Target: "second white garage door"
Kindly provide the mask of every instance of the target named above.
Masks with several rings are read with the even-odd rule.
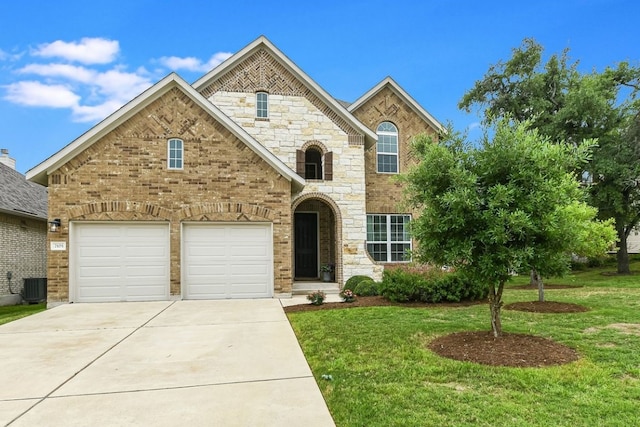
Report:
[[[271,297],[273,292],[273,252],[271,224],[204,224],[188,223],[183,225],[183,281],[186,299],[210,299]]]

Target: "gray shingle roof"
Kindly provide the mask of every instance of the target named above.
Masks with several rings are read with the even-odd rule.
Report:
[[[47,220],[47,188],[41,185],[30,182],[25,179],[25,176],[4,164],[0,163],[0,210],[18,215],[36,217]]]

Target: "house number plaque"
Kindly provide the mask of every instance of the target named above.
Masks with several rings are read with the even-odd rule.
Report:
[[[59,241],[57,242],[54,241],[50,242],[50,249],[53,251],[65,251],[66,249],[66,242],[64,241]]]

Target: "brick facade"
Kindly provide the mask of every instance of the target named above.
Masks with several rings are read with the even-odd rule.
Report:
[[[385,121],[393,123],[398,128],[399,160],[399,173],[405,173],[414,162],[410,152],[410,145],[412,138],[421,133],[433,133],[434,129],[427,123],[408,105],[396,94],[389,87],[385,87],[357,109],[353,113],[364,125],[375,132],[379,124]],[[407,212],[400,207],[403,200],[403,192],[402,185],[394,180],[395,174],[382,174],[377,172],[377,154],[376,147],[374,144],[365,151],[366,199],[366,213],[381,213],[385,214]]]
[[[46,249],[47,224],[45,220],[39,220],[0,213],[0,265],[2,269],[0,273],[0,295],[20,292],[23,286],[23,278],[42,278],[46,277],[47,254]],[[11,282],[6,278],[9,270],[12,274]]]
[[[51,216],[62,219],[62,230],[56,234],[50,233],[49,238],[69,243],[69,221],[165,221],[170,223],[170,293],[174,296],[181,296],[181,247],[180,224],[184,221],[248,221],[269,222],[273,224],[274,260],[274,286],[276,292],[291,292],[291,184],[245,144],[198,106],[184,92],[174,88],[51,174],[49,178],[49,211]],[[69,251],[51,251],[49,255],[48,282],[48,302],[69,300]],[[167,170],[167,140],[172,137],[184,139],[184,170]]]

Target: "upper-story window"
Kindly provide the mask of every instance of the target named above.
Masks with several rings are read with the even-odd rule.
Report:
[[[318,149],[314,148],[308,148],[305,153],[305,179],[323,179],[322,162],[322,153]]]
[[[264,92],[256,92],[256,118],[269,118],[268,103],[268,93]]]
[[[377,145],[377,173],[398,173],[398,131],[395,125],[389,122],[382,122],[377,129],[378,140]]]
[[[304,150],[296,150],[296,172],[302,177],[306,179],[312,179],[329,181],[333,180],[333,153],[329,151],[323,153],[322,149],[316,146],[311,146]]]
[[[181,139],[173,138],[168,140],[168,169],[183,169],[183,142]]]

